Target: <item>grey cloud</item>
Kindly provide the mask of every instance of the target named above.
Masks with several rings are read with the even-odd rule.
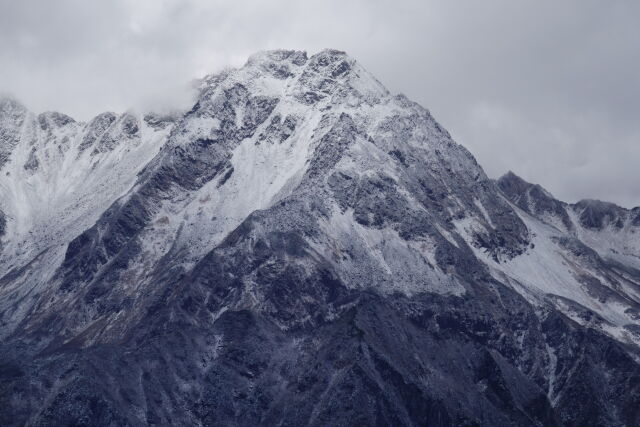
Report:
[[[84,120],[104,110],[163,109],[188,106],[192,95],[187,88],[192,79],[225,67],[241,65],[256,50],[285,47],[315,51],[328,46],[346,50],[377,76],[391,91],[404,93],[429,108],[458,141],[470,149],[491,176],[497,176],[509,169],[546,187],[558,197],[572,202],[585,197],[606,199],[628,206],[640,204],[640,140],[640,79],[640,3],[633,1],[604,2],[592,0],[514,2],[505,0],[475,1],[293,1],[123,0],[91,2],[77,0],[39,1],[0,0],[0,91],[9,92],[36,111],[60,110]]]

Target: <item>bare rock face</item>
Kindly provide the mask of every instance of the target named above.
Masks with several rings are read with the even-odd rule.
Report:
[[[190,111],[171,116],[103,113],[85,125],[59,113],[34,114],[11,100],[0,103],[0,420],[1,425],[545,425],[636,425],[640,424],[640,246],[638,213],[600,202],[561,203],[542,188],[509,174],[495,182],[488,178],[470,153],[454,141],[425,109],[401,95],[393,95],[353,59],[341,51],[326,50],[311,56],[299,51],[271,51],[253,55],[244,67],[201,79],[199,96]]]

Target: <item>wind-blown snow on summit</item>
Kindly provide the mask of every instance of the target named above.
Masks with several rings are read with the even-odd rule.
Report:
[[[512,174],[492,182],[468,151],[456,143],[425,109],[402,95],[393,95],[356,61],[340,51],[326,50],[312,56],[296,51],[271,51],[253,55],[245,66],[201,79],[196,104],[186,113],[169,116],[104,113],[84,124],[58,113],[33,114],[11,99],[0,102],[0,331],[1,421],[5,424],[63,425],[88,420],[97,425],[187,424],[192,425],[325,424],[482,425],[632,425],[639,420],[640,280],[640,213],[593,200],[568,205]]]

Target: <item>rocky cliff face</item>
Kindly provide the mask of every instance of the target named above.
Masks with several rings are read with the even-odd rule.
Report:
[[[302,425],[392,424],[413,425],[635,425],[640,422],[640,246],[638,213],[600,202],[561,203],[541,188],[510,174],[495,182],[489,179],[469,152],[455,142],[425,109],[401,95],[393,95],[344,52],[326,50],[310,57],[305,52],[275,51],[253,55],[244,67],[202,79],[198,100],[189,112],[171,117],[102,114],[85,125],[59,113],[35,115],[11,100],[0,104],[0,198],[2,242],[0,260],[0,420],[3,425]]]

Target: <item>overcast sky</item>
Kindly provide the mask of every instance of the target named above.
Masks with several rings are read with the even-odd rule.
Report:
[[[230,66],[241,66],[253,51],[275,48],[305,49],[311,54],[327,46],[348,51],[393,92],[401,92],[425,106],[449,130],[455,139],[472,151],[491,178],[510,170],[545,187],[561,199],[573,202],[583,198],[599,198],[630,207],[640,203],[640,2],[631,0],[495,1],[360,0],[316,1],[259,0],[253,1],[172,0],[100,1],[72,0],[0,0],[0,92],[16,97],[34,111],[57,110],[85,120],[102,111],[184,106],[191,101],[187,86],[192,79]]]

